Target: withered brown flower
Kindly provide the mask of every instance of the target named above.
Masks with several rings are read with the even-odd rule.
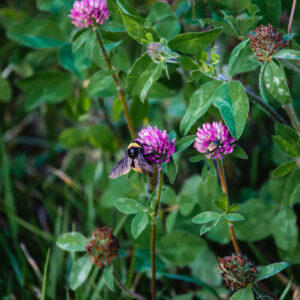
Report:
[[[118,256],[119,249],[120,247],[117,238],[113,235],[112,230],[106,226],[100,228],[96,228],[93,232],[92,237],[86,247],[86,250],[91,258],[92,258],[94,263],[100,268],[107,266],[114,257]]]
[[[283,37],[272,25],[268,24],[269,26],[261,25],[249,34],[251,46],[250,46],[253,50],[259,61],[268,61],[273,54],[279,51],[284,48],[288,45],[288,41],[283,38]]]

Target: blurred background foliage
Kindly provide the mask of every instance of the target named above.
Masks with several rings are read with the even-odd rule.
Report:
[[[107,225],[114,229],[121,245],[123,255],[116,260],[119,271],[128,286],[133,286],[145,296],[149,290],[150,250],[150,224],[135,241],[130,230],[132,215],[127,216],[114,209],[114,201],[121,197],[143,199],[146,188],[144,179],[140,175],[124,176],[114,180],[107,179],[110,169],[122,156],[130,139],[121,104],[111,76],[92,30],[80,31],[72,25],[68,16],[74,0],[7,0],[0,3],[0,156],[1,234],[0,238],[2,265],[0,271],[0,295],[6,299],[116,299],[121,296],[117,290],[113,293],[104,287],[101,271],[93,270],[88,281],[74,293],[69,287],[69,273],[76,254],[67,254],[57,247],[56,240],[60,234],[76,230],[88,237],[94,228]],[[274,132],[274,122],[255,104],[251,104],[244,132],[239,142],[248,154],[248,161],[230,157],[224,160],[232,203],[241,203],[240,212],[247,220],[234,225],[243,251],[258,265],[283,260],[292,264],[286,274],[300,284],[300,246],[298,236],[300,192],[295,195],[293,209],[287,205],[287,199],[300,179],[300,168],[285,176],[276,179],[272,173],[276,166],[290,160],[272,141],[271,136]],[[217,269],[217,256],[229,255],[233,252],[226,223],[222,221],[204,237],[199,237],[199,227],[190,221],[193,216],[204,210],[218,210],[213,201],[219,199],[221,192],[216,177],[209,174],[205,183],[200,176],[202,163],[192,164],[187,159],[197,152],[191,147],[175,154],[177,173],[174,184],[165,176],[162,204],[157,233],[157,264],[159,295],[162,299],[225,299],[227,293]],[[126,2],[134,12],[145,18],[161,36],[168,40],[183,32],[200,32],[205,28],[222,27],[222,32],[213,43],[220,58],[217,70],[227,76],[229,58],[233,49],[248,37],[248,33],[260,24],[271,24],[282,33],[286,33],[291,4],[289,0],[252,0],[196,1],[176,0],[171,7],[161,2],[131,0]],[[164,73],[151,88],[143,104],[137,95],[125,94],[134,125],[137,131],[148,123],[177,134],[177,140],[182,136],[179,125],[192,95],[209,78],[201,72],[191,79],[178,65],[168,64],[170,79]],[[114,1],[110,0],[109,5],[112,10],[111,20],[101,29],[104,43],[124,88],[127,75],[134,62],[147,49],[128,36]],[[259,94],[258,83],[259,65],[250,48],[246,48],[232,72],[235,78]],[[300,77],[295,71],[285,69],[296,111],[300,112]],[[221,119],[219,112],[213,106],[188,132],[194,134],[199,123]],[[298,4],[292,30],[294,34],[293,47],[299,50],[300,8]],[[42,291],[43,274],[48,248],[50,252],[46,290]],[[278,279],[274,278],[266,282],[277,292],[285,289]],[[277,101],[268,95],[271,105],[287,120],[287,116]]]

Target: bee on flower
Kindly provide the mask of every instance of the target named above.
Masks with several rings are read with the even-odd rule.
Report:
[[[208,123],[203,124],[202,128],[198,127],[197,134],[194,144],[194,146],[198,152],[205,154],[208,159],[212,158],[213,159],[223,159],[225,154],[232,153],[235,146],[235,140],[230,133],[226,126],[219,122],[213,122],[212,124]]]

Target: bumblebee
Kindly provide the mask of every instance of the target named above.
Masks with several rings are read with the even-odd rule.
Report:
[[[220,142],[218,141],[213,141],[208,145],[207,150],[208,148],[207,154],[211,154],[216,151],[216,149],[220,146]]]
[[[113,179],[125,174],[129,172],[131,168],[135,171],[140,173],[144,173],[149,176],[153,177],[153,168],[151,164],[146,159],[143,153],[144,152],[142,144],[139,141],[135,140],[130,143],[124,156],[112,169],[109,175],[109,178]]]

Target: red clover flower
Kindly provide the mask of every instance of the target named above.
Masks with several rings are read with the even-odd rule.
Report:
[[[252,32],[249,35],[251,46],[256,56],[259,61],[264,61],[264,60],[268,61],[273,54],[279,51],[288,45],[288,41],[284,39],[282,35],[270,24],[267,26],[261,25]]]
[[[87,243],[86,250],[91,258],[93,259],[93,263],[100,268],[107,266],[114,257],[118,256],[119,248],[119,244],[117,238],[112,234],[112,230],[106,226],[100,228],[96,228],[93,232],[91,240]]]
[[[233,256],[229,256],[222,258],[218,257],[219,261],[218,268],[221,274],[225,281],[227,286],[234,290],[243,288],[252,283],[255,279],[258,273],[257,268],[254,263],[247,259],[247,257],[242,257],[235,255],[231,255]]]
[[[165,129],[162,133],[155,125],[153,129],[149,124],[146,128],[142,129],[138,134],[138,141],[142,144],[144,153],[143,154],[148,161],[159,165],[159,169],[161,168],[160,164],[164,162],[170,162],[170,156],[174,153],[175,149],[175,137],[170,143],[170,141]]]
[[[106,0],[83,0],[79,1],[75,1],[72,8],[69,16],[72,20],[72,24],[79,28],[86,28],[91,26],[95,29],[97,24],[102,24],[109,18],[110,12],[109,12]]]
[[[231,135],[229,131],[224,124],[223,126],[222,121],[218,122],[213,122],[212,124],[208,123],[203,124],[202,128],[198,127],[197,136],[194,143],[194,146],[198,152],[205,154],[207,158],[219,159],[223,159],[223,155],[226,154],[232,153],[235,146],[235,139]]]

